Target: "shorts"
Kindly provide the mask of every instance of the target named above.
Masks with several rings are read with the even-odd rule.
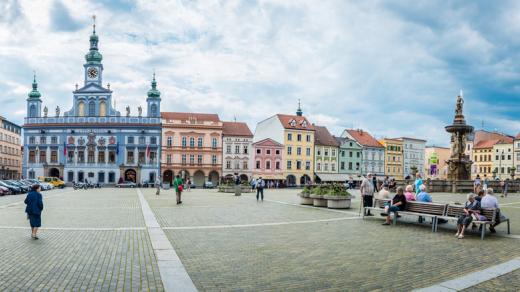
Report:
[[[400,211],[400,208],[397,206],[395,206],[391,205],[393,206],[389,206],[388,211],[388,213],[394,212],[395,213]]]

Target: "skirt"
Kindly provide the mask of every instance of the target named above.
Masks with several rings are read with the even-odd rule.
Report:
[[[28,215],[31,228],[37,227],[41,227],[41,215]]]

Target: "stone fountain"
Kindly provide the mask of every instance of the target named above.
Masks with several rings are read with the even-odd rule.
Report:
[[[447,132],[451,133],[451,157],[446,161],[448,165],[448,180],[454,181],[471,180],[471,164],[473,163],[468,155],[465,155],[465,152],[467,137],[473,130],[473,126],[467,125],[463,113],[463,108],[464,100],[461,92],[457,97],[455,113],[455,117],[452,125],[446,126],[445,128]]]

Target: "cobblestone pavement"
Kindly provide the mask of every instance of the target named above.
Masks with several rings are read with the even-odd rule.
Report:
[[[30,240],[30,231],[24,210],[25,206],[23,202],[25,195],[0,197],[0,291],[131,291],[164,291],[156,260],[147,231],[144,227],[143,217],[136,191],[132,189],[104,189],[73,191],[69,189],[44,192],[44,211],[42,215],[42,229],[39,234],[40,240]]]
[[[251,193],[236,198],[231,194],[221,194],[214,191],[193,191],[184,195],[182,205],[176,206],[173,192],[167,191],[157,198],[150,189],[145,194],[161,224],[198,289],[202,291],[254,291],[258,290],[281,291],[312,291],[316,290],[337,291],[353,290],[360,291],[404,291],[428,286],[474,272],[480,269],[498,264],[520,255],[520,243],[517,239],[489,236],[482,242],[478,236],[468,236],[464,241],[453,238],[453,230],[441,230],[437,233],[432,233],[429,227],[410,224],[400,224],[394,227],[380,226],[381,220],[340,220],[327,222],[317,221],[323,218],[348,218],[358,211],[358,197],[354,200],[352,209],[344,213],[289,205],[298,203],[295,190],[275,190],[266,192],[266,201],[258,204]],[[278,220],[288,223],[283,225],[267,225]],[[448,199],[465,196],[461,195],[447,195]],[[440,199],[442,194],[434,194],[434,199]],[[316,221],[300,224],[304,219]],[[510,287],[506,285],[505,290],[515,291]]]
[[[209,190],[195,190],[184,192],[182,205],[176,205],[174,191],[164,191],[157,197],[154,189],[142,189],[144,196],[197,288],[202,291],[352,291],[404,291],[428,286],[459,277],[509,260],[520,255],[520,240],[490,235],[483,241],[476,235],[469,235],[463,240],[454,239],[452,227],[442,229],[437,233],[431,233],[429,224],[400,224],[390,227],[382,226],[380,217],[363,220],[358,217],[359,195],[354,199],[350,211],[332,211],[325,208],[303,207],[298,205],[297,190],[266,190],[266,201],[257,203],[252,193],[238,197]],[[0,197],[0,291],[113,290],[163,291],[159,268],[145,224],[136,189],[106,189],[84,191],[56,190],[44,193],[43,229],[37,242],[30,239],[23,201],[25,195]],[[479,291],[517,291],[520,272],[518,270],[472,287]],[[514,231],[520,220],[520,196],[514,195],[508,198],[498,198],[508,209]],[[448,194],[432,194],[435,201],[452,202],[464,200],[464,195]]]

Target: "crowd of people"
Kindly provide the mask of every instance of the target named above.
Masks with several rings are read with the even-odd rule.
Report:
[[[483,190],[485,193],[488,188],[490,182],[486,174],[485,173],[482,179],[478,173],[473,184],[473,193],[476,194]],[[497,176],[496,180],[500,182],[499,184],[502,190],[502,193],[501,197],[507,197],[509,189],[510,184],[511,182],[509,178],[503,179],[505,180],[501,180]]]
[[[392,197],[390,193],[390,186],[387,179],[385,179],[378,190],[375,177],[370,172],[363,180],[360,187],[360,191],[362,198],[362,207],[372,207],[374,198],[382,200],[389,200],[385,205],[381,216],[387,217],[383,225],[391,225],[391,212],[397,217],[401,217],[398,212],[405,210],[407,202],[414,201],[428,203],[433,203],[432,196],[429,194],[420,174],[417,174],[413,185],[409,184],[404,188],[400,186],[396,188],[396,194]],[[457,219],[457,231],[455,236],[460,239],[464,238],[464,234],[470,224],[474,221],[482,221],[491,220],[494,218],[486,218],[482,213],[482,209],[496,208],[495,224],[490,225],[490,233],[496,233],[495,227],[507,218],[500,210],[498,201],[494,194],[493,189],[487,186],[486,180],[484,184],[484,189],[476,188],[476,193],[471,193],[467,195],[467,200],[464,205],[463,214]],[[365,216],[374,216],[368,208],[363,212]],[[424,222],[423,218],[419,216],[419,223]],[[439,219],[439,223],[446,223],[445,220]],[[473,222],[472,229],[478,228]]]

